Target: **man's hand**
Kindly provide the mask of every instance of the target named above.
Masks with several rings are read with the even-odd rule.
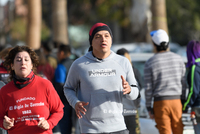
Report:
[[[85,113],[87,110],[83,107],[89,104],[89,102],[77,102],[75,106],[75,108],[76,114],[79,119],[83,117],[82,116],[81,113],[85,115]]]
[[[124,78],[121,74],[122,84],[123,88],[122,92],[123,90],[123,94],[129,94],[131,92],[131,88],[129,84]]]
[[[3,124],[4,128],[9,129],[13,127],[14,125],[14,118],[10,119],[9,117],[5,116],[4,117]]]
[[[48,120],[43,119],[39,121],[38,126],[39,127],[45,130],[48,130],[50,127],[48,122],[46,121]]]

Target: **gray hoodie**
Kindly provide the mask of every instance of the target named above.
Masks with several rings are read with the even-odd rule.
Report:
[[[136,85],[136,82],[131,64],[130,63],[127,58],[121,56],[116,54],[112,50],[110,55],[106,59],[100,60],[94,57],[91,51],[85,55],[76,60],[72,65],[69,72],[66,82],[64,86],[64,92],[67,99],[72,107],[75,108],[75,104],[80,101],[89,102],[89,105],[85,106],[87,110],[86,114],[81,116],[84,118],[79,119],[80,129],[81,127],[81,133],[96,133],[113,132],[122,130],[126,129],[122,113],[123,109],[122,100],[123,94],[122,89],[123,91],[121,75],[129,82],[129,85]],[[137,87],[131,87],[131,94],[126,94],[126,98],[133,100],[137,98],[139,94],[139,91]]]

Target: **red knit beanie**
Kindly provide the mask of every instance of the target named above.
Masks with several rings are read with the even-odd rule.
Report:
[[[89,35],[89,39],[90,45],[92,45],[92,41],[95,34],[100,31],[105,30],[106,30],[110,33],[111,37],[113,37],[111,29],[108,27],[109,26],[103,23],[97,23],[95,24],[94,24],[90,30]],[[92,46],[90,46],[89,51],[92,51]]]

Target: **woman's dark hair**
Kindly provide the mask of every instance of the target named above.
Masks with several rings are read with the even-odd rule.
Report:
[[[119,49],[118,49],[116,53],[120,55],[124,55],[125,53],[129,53],[127,49],[123,48]]]
[[[66,56],[68,54],[71,53],[71,49],[70,45],[66,45],[62,44],[58,47],[58,51],[60,52],[63,51]]]
[[[35,74],[37,72],[37,68],[36,68],[38,65],[39,64],[38,57],[34,50],[27,46],[17,46],[15,47],[11,50],[10,51],[6,57],[5,56],[4,66],[6,67],[10,74],[10,80],[12,80],[15,73],[14,70],[11,69],[11,64],[14,64],[14,60],[16,55],[17,55],[17,53],[25,51],[26,52],[29,54],[33,65],[33,69],[32,69]]]
[[[54,44],[47,41],[43,41],[42,40],[41,45],[46,51],[50,53],[53,49],[55,47],[53,46]]]

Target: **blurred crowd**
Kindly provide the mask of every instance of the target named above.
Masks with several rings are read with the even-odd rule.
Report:
[[[129,51],[123,48],[119,49],[116,53],[110,50],[110,49],[103,54],[99,51],[100,47],[93,45],[100,43],[101,48],[105,48],[112,44],[112,32],[106,24],[98,23],[91,28],[89,35],[90,46],[87,54],[82,57],[79,57],[72,53],[72,49],[70,45],[57,42],[41,42],[41,48],[37,50],[32,50],[36,53],[36,57],[32,51],[25,47],[4,47],[0,52],[1,63],[0,66],[0,81],[4,83],[1,87],[5,85],[4,89],[11,85],[8,80],[11,74],[14,84],[20,89],[32,82],[32,78],[34,77],[34,73],[50,82],[57,92],[58,98],[49,103],[53,107],[49,115],[59,113],[60,117],[59,121],[52,125],[44,121],[38,124],[42,129],[47,130],[52,127],[53,133],[69,134],[74,133],[79,134],[84,132],[95,133],[102,131],[110,131],[114,134],[141,134],[139,120],[140,94],[141,89],[143,86],[140,72],[135,68],[130,59]],[[144,74],[144,82],[146,106],[150,118],[155,120],[157,128],[160,134],[183,134],[182,113],[187,113],[189,108],[192,108],[191,119],[198,119],[194,125],[195,134],[199,134],[200,112],[200,87],[199,83],[200,73],[199,65],[200,59],[200,43],[197,41],[192,41],[188,43],[187,52],[189,74],[186,78],[186,67],[181,57],[170,51],[169,37],[164,30],[161,29],[150,32],[155,54],[145,63]],[[88,105],[86,92],[80,91],[76,91],[82,88],[90,92],[89,88],[95,88],[102,87],[101,82],[109,81],[105,87],[109,92],[112,87],[123,91],[123,96],[116,93],[113,100],[109,99],[113,97],[108,91],[103,97],[102,90],[95,94],[93,100],[99,101],[100,105],[108,105],[105,107],[122,110],[122,114],[117,117],[109,116],[102,117],[99,125],[92,122],[97,120],[95,116],[106,115],[101,113],[92,113]],[[8,56],[13,57],[11,51],[19,49],[15,55],[22,54],[18,56],[29,54],[30,58],[37,70],[37,71],[30,74],[25,78],[19,80],[20,73],[16,73],[17,66],[13,59],[9,59]],[[120,80],[114,77],[113,80],[106,78],[91,79],[90,77],[97,77],[101,75],[117,75],[116,70],[126,76],[125,79],[122,75]],[[5,116],[3,121],[3,125],[8,130],[13,127],[14,119]],[[118,128],[111,127],[114,120],[123,124]],[[85,107],[90,114],[88,118],[81,116],[87,114]],[[84,72],[89,72],[90,78],[85,76]],[[114,100],[116,95],[120,95],[119,100]],[[90,116],[94,118],[92,121],[87,121]],[[116,107],[114,102],[121,100]],[[189,93],[186,93],[187,86],[189,86]],[[116,69],[109,72],[109,70],[112,67]],[[38,58],[38,65],[36,62],[34,58]],[[108,56],[109,63],[105,63]],[[9,73],[15,70],[15,74]],[[83,101],[79,101],[78,97],[82,99]],[[110,127],[104,125],[106,124],[111,125]],[[116,132],[111,130],[117,130],[122,129]],[[74,87],[73,92],[70,90]],[[109,118],[110,122],[105,119]],[[59,105],[58,109],[55,105]],[[132,95],[133,91],[136,94]],[[100,72],[104,70],[103,74]],[[100,68],[100,71],[96,68]],[[60,100],[63,105],[59,102]],[[21,53],[25,51],[26,53]],[[111,58],[109,57],[111,53]],[[48,124],[47,126],[43,124]],[[23,51],[19,50],[24,49]],[[123,119],[121,120],[122,115]]]

